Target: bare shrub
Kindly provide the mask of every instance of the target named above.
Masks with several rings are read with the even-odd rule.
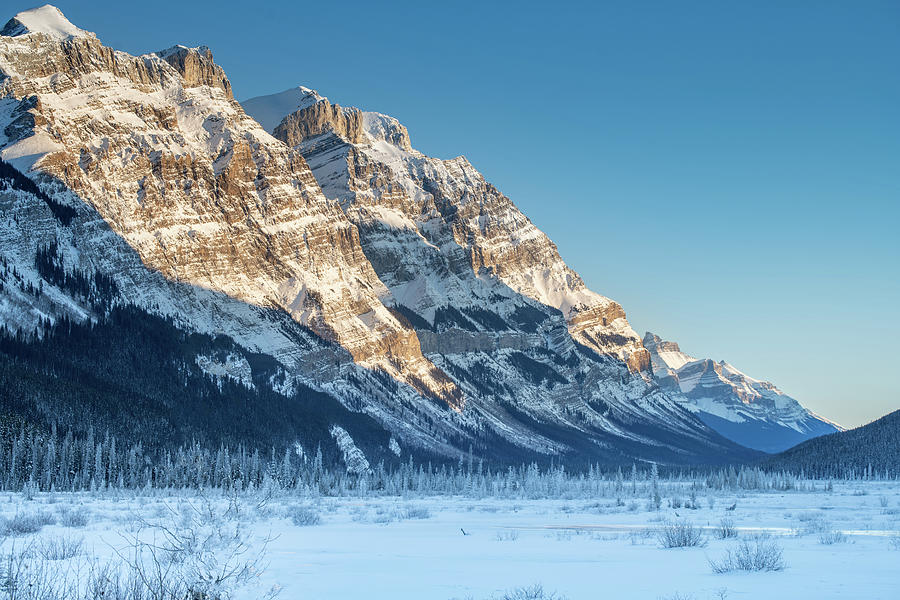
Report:
[[[14,543],[3,557],[0,567],[0,590],[9,598],[29,598],[55,600],[62,597],[54,594],[54,581],[53,572],[44,561],[36,560],[33,543],[29,543],[18,546]]]
[[[738,532],[734,524],[733,519],[727,518],[722,518],[718,526],[714,531],[714,534],[717,539],[729,539],[738,537]]]
[[[514,541],[518,540],[519,536],[519,532],[515,530],[506,530],[497,532],[496,537],[496,541]]]
[[[811,513],[798,513],[797,518],[799,522],[794,528],[794,532],[797,536],[801,536],[809,534],[820,534],[831,531],[831,526],[822,515]]]
[[[546,592],[540,584],[536,584],[531,586],[519,588],[505,592],[498,600],[565,600],[565,598],[554,592]]]
[[[244,514],[230,506],[224,512],[217,510],[213,503],[204,498],[200,506],[190,502],[183,504],[180,511],[171,510],[171,522],[153,523],[142,521],[139,530],[131,537],[127,546],[116,552],[135,577],[127,580],[126,584],[138,582],[148,598],[203,600],[215,600],[233,597],[234,593],[254,582],[265,567],[263,560],[269,540],[264,540],[261,547],[254,552],[251,542],[251,535],[238,515]],[[272,591],[260,597],[271,597],[276,593]]]
[[[894,534],[896,535],[891,536],[889,543],[890,547],[895,550],[900,550],[900,535]]]
[[[245,596],[245,588],[255,582],[263,567],[262,560],[268,540],[263,541],[262,547],[251,548],[251,534],[244,529],[240,520],[226,516],[208,501],[201,505],[186,503],[180,512],[170,507],[168,517],[154,524],[138,519],[137,532],[125,539],[129,544],[114,549],[121,560],[106,562],[84,554],[82,539],[68,537],[50,538],[6,545],[0,562],[0,598],[15,600],[223,600]],[[275,597],[277,590],[255,590],[251,597],[263,599]],[[64,567],[55,561],[66,560]]]
[[[312,508],[301,506],[296,506],[289,509],[289,518],[295,526],[313,526],[321,524],[321,518],[319,513]]]
[[[840,543],[844,543],[848,541],[848,536],[841,531],[832,529],[828,529],[820,532],[818,538],[819,543],[825,545],[831,545]]]
[[[68,560],[77,557],[82,553],[83,545],[83,538],[79,538],[64,536],[45,538],[38,543],[36,548],[37,554],[45,560],[50,561]]]
[[[720,561],[708,561],[714,573],[727,573],[735,571],[780,571],[786,568],[783,556],[783,551],[780,545],[766,536],[757,536],[753,538],[740,541],[734,549],[728,549]]]
[[[431,517],[431,513],[427,507],[412,507],[407,509],[405,513],[405,519],[428,519]]]
[[[75,528],[81,528],[86,527],[89,521],[89,512],[83,507],[79,507],[73,510],[66,507],[64,507],[59,510],[59,524],[64,527]]]
[[[33,534],[41,530],[44,526],[55,524],[56,520],[54,516],[47,512],[40,511],[32,513],[19,513],[11,518],[0,520],[0,536],[19,536]]]
[[[657,538],[660,544],[664,548],[699,547],[705,545],[704,537],[701,529],[686,521],[669,521],[657,530]]]

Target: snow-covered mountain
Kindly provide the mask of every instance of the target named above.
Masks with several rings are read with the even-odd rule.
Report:
[[[683,405],[719,433],[748,447],[768,452],[779,452],[814,437],[843,430],[839,426],[811,412],[769,382],[755,379],[743,373],[727,362],[695,358],[682,352],[677,343],[666,341],[648,331],[643,338],[644,347],[650,352],[653,375],[663,389],[679,392],[684,399]]]
[[[238,104],[226,75],[206,48],[176,47],[136,57],[107,47],[93,34],[74,26],[54,7],[46,6],[15,15],[0,34],[0,267],[0,310],[6,330],[39,339],[50,323],[102,321],[113,306],[126,304],[165,318],[186,332],[230,338],[234,343],[217,355],[206,350],[178,368],[240,382],[251,393],[264,386],[289,399],[309,387],[372,419],[388,432],[384,450],[394,455],[411,450],[454,458],[470,451],[497,460],[556,456],[568,460],[652,460],[681,463],[740,458],[747,452],[719,435],[687,409],[681,393],[660,388],[649,373],[650,357],[619,304],[588,289],[579,276],[565,265],[552,242],[463,157],[442,161],[414,151],[406,128],[389,116],[336,106],[306,87]],[[353,427],[335,417],[326,430],[350,433]],[[349,442],[333,433],[305,444]],[[261,376],[259,355],[275,360]]]

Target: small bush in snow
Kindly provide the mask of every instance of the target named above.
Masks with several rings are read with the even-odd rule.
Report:
[[[405,514],[405,518],[410,519],[429,519],[431,516],[429,509],[425,507],[412,507],[407,510]]]
[[[532,586],[520,588],[505,592],[500,598],[500,600],[566,600],[554,592],[546,592],[540,584],[537,584]]]
[[[296,526],[313,526],[321,524],[321,518],[318,512],[307,507],[297,506],[289,510],[289,516],[292,522]]]
[[[733,519],[727,518],[722,518],[719,525],[714,532],[716,539],[726,539],[738,537],[738,532],[734,524]]]
[[[519,535],[518,531],[514,530],[498,531],[496,537],[497,541],[514,541],[518,540]]]
[[[41,530],[44,526],[56,523],[55,517],[51,514],[46,512],[36,512],[34,513],[20,513],[11,518],[0,521],[0,536],[19,536],[33,534]]]
[[[890,538],[889,543],[889,544],[892,548],[896,550],[900,550],[900,535],[895,535]]]
[[[83,543],[83,538],[65,537],[60,536],[45,539],[40,542],[37,547],[37,552],[44,560],[51,561],[67,560],[78,556],[82,553]]]
[[[693,526],[692,524],[686,521],[669,521],[657,530],[657,538],[663,548],[699,547],[704,545],[705,541],[701,529]]]
[[[812,513],[799,513],[796,515],[799,522],[794,529],[795,535],[800,536],[811,534],[819,534],[831,531],[831,525],[820,515]]]
[[[829,530],[820,532],[818,536],[819,543],[825,545],[831,545],[839,543],[843,543],[848,541],[848,536],[842,532],[837,530],[829,529]]]
[[[728,550],[720,561],[708,561],[714,573],[727,573],[735,571],[780,571],[786,568],[783,556],[783,551],[780,545],[766,536],[758,536],[752,539],[740,541],[736,547]]]
[[[88,524],[89,518],[89,514],[87,510],[82,507],[73,510],[68,508],[63,508],[59,510],[59,524],[65,527],[74,528],[83,528]]]

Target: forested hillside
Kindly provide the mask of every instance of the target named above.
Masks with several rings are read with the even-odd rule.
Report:
[[[900,409],[871,423],[848,431],[827,435],[804,442],[782,453],[767,459],[762,464],[765,468],[784,469],[800,472],[801,468],[807,476],[835,478],[869,476],[883,476],[896,477],[900,469]]]
[[[336,423],[348,431],[371,459],[388,458],[390,434],[368,416],[349,411],[330,396],[296,384],[289,397],[272,391],[271,382],[280,376],[279,366],[271,357],[247,352],[227,338],[185,333],[168,321],[132,307],[118,307],[97,324],[76,324],[64,321],[49,329],[41,340],[3,333],[0,337],[0,427],[6,444],[19,437],[21,430],[48,432],[54,428],[83,438],[92,431],[98,437],[117,437],[121,448],[138,443],[151,454],[196,442],[208,447],[241,445],[266,452],[272,448],[282,449],[300,443],[310,453],[321,443],[327,459],[340,459],[329,430]],[[245,366],[242,380],[235,375],[216,375],[215,370],[229,363]]]

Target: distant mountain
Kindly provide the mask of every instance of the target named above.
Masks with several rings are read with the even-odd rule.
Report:
[[[870,423],[854,429],[819,437],[802,443],[780,454],[764,459],[761,464],[767,468],[791,470],[797,472],[802,469],[806,475],[824,478],[859,477],[869,474],[880,477],[900,477],[900,409]]]
[[[644,335],[643,345],[650,353],[653,376],[663,389],[680,393],[685,407],[722,435],[745,446],[771,453],[782,451],[808,439],[843,430],[839,426],[811,412],[771,383],[752,378],[724,361],[717,362],[710,359],[697,359],[682,352],[677,343],[666,341],[649,332]]]

